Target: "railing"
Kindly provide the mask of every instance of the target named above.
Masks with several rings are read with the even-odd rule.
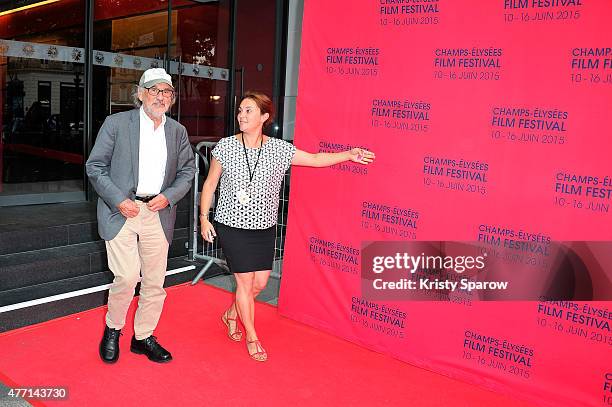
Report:
[[[192,215],[190,219],[190,233],[188,249],[190,260],[200,263],[204,263],[203,267],[192,281],[192,285],[198,282],[210,268],[214,264],[229,272],[228,266],[217,239],[212,243],[207,242],[201,237],[199,220],[201,188],[200,181],[200,169],[203,168],[204,180],[209,169],[212,149],[216,146],[216,142],[200,142],[195,146],[196,170],[193,182],[192,195]],[[276,233],[274,260],[271,276],[280,279],[282,272],[282,264],[287,221],[290,175],[288,171],[281,186],[278,218]],[[218,187],[213,197],[209,214],[209,219],[213,220],[216,212],[216,205],[219,195]]]

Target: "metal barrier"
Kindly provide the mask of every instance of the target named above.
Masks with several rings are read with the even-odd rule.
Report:
[[[211,158],[211,152],[217,142],[200,142],[195,147],[195,157],[196,171],[193,182],[192,193],[192,216],[190,220],[190,233],[188,249],[189,253],[189,260],[197,262],[204,262],[204,265],[192,281],[192,285],[197,283],[214,263],[229,273],[228,266],[217,240],[212,243],[205,241],[201,236],[199,218],[201,189],[200,180],[200,168],[204,168],[204,181],[208,172]],[[274,261],[271,276],[279,279],[282,274],[282,263],[284,252],[284,245],[286,232],[290,178],[290,170],[285,175],[281,186],[274,254]],[[209,214],[209,219],[214,219],[219,192],[218,187],[213,197]]]

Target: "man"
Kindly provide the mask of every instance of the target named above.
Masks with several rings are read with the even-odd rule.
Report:
[[[164,69],[154,68],[143,72],[134,99],[137,109],[108,116],[101,128],[86,165],[87,174],[99,196],[97,212],[99,234],[106,242],[109,268],[114,273],[114,280],[109,291],[106,325],[99,350],[102,361],[109,363],[115,363],[119,356],[119,337],[138,279],[142,273],[141,287],[130,350],[135,353],[145,355],[154,362],[169,362],[172,358],[171,354],[159,344],[152,334],[158,322],[166,295],[163,285],[166,271],[168,247],[172,240],[177,203],[189,190],[195,171],[193,155],[185,127],[165,115],[175,101],[175,94],[171,79]]]

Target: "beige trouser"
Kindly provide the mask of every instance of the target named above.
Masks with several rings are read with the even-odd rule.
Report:
[[[114,280],[109,291],[108,310],[106,317],[106,323],[109,328],[116,329],[122,329],[125,324],[126,314],[134,294],[136,285],[142,271],[142,278],[140,290],[140,296],[134,322],[134,331],[136,339],[141,340],[151,335],[156,327],[161,314],[166,293],[163,287],[167,264],[168,244],[159,219],[159,214],[148,209],[145,203],[136,200],[140,210],[136,217],[128,219],[116,237],[106,243],[109,269],[114,273]]]

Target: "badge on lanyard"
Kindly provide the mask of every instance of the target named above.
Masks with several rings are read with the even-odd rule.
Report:
[[[251,199],[251,194],[246,191],[251,189],[253,179],[260,157],[263,145],[263,134],[260,142],[260,148],[258,152],[257,158],[252,173],[251,171],[247,153],[243,132],[241,134],[242,143],[246,161],[249,174],[249,182],[247,190],[243,189],[238,190],[236,194],[237,199],[240,204],[245,205],[249,203]]]
[[[245,205],[249,203],[251,199],[251,198],[248,193],[243,189],[241,189],[237,191],[236,195],[239,203],[243,205]]]

